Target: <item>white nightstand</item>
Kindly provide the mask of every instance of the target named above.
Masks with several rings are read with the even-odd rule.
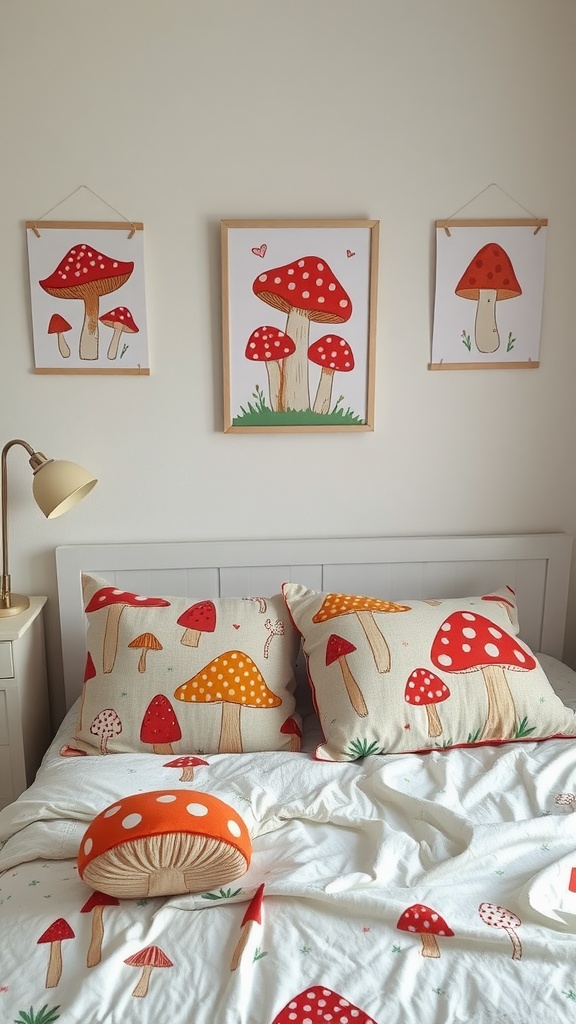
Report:
[[[30,597],[30,608],[20,614],[0,618],[0,809],[13,800],[32,782],[51,737],[43,625],[43,608],[46,602],[46,597]]]

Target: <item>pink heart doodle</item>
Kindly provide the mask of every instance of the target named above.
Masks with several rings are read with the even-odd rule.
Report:
[[[356,253],[355,252],[350,250],[351,249],[347,249],[347,258],[350,258],[356,255]]]
[[[253,247],[251,251],[255,255],[264,258],[267,250],[267,244],[263,243],[258,247]]]
[[[233,628],[234,628],[238,630],[240,627],[240,625],[238,624],[233,623]]]

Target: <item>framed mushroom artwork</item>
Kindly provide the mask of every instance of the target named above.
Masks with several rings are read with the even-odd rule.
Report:
[[[43,221],[26,223],[35,368],[37,374],[149,374],[143,247],[143,225],[118,222],[84,222]]]
[[[431,362],[430,370],[485,369],[538,369],[543,298],[547,220],[546,219],[436,221],[436,280]]]
[[[373,431],[376,298],[379,222],[371,220],[236,220],[221,222],[222,258],[224,381],[224,432]]]

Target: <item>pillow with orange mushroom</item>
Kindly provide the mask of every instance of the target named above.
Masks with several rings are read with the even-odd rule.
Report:
[[[286,583],[282,591],[293,622],[301,634],[310,684],[325,740],[315,750],[319,760],[351,761],[369,754],[385,754],[576,735],[576,715],[556,696],[546,674],[531,651],[516,637],[519,630],[515,595],[509,586],[470,598],[390,601],[359,595],[315,592],[295,583]]]
[[[300,723],[295,711],[295,664],[301,641],[280,594],[270,597],[202,599],[142,595],[122,590],[99,576],[82,575],[86,628],[86,659],[84,681],[74,745],[89,754],[140,752],[181,755],[299,749]]]

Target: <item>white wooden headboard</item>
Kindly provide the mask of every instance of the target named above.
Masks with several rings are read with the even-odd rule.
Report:
[[[81,572],[91,572],[124,589],[147,595],[192,597],[265,596],[278,593],[284,581],[299,582],[313,589],[364,594],[393,600],[438,597],[458,597],[483,593],[507,583],[517,592],[521,637],[533,649],[562,659],[572,544],[572,537],[562,533],[500,536],[425,537],[134,543],[61,546],[56,549],[56,560],[66,703],[69,708],[81,692],[86,657]]]

